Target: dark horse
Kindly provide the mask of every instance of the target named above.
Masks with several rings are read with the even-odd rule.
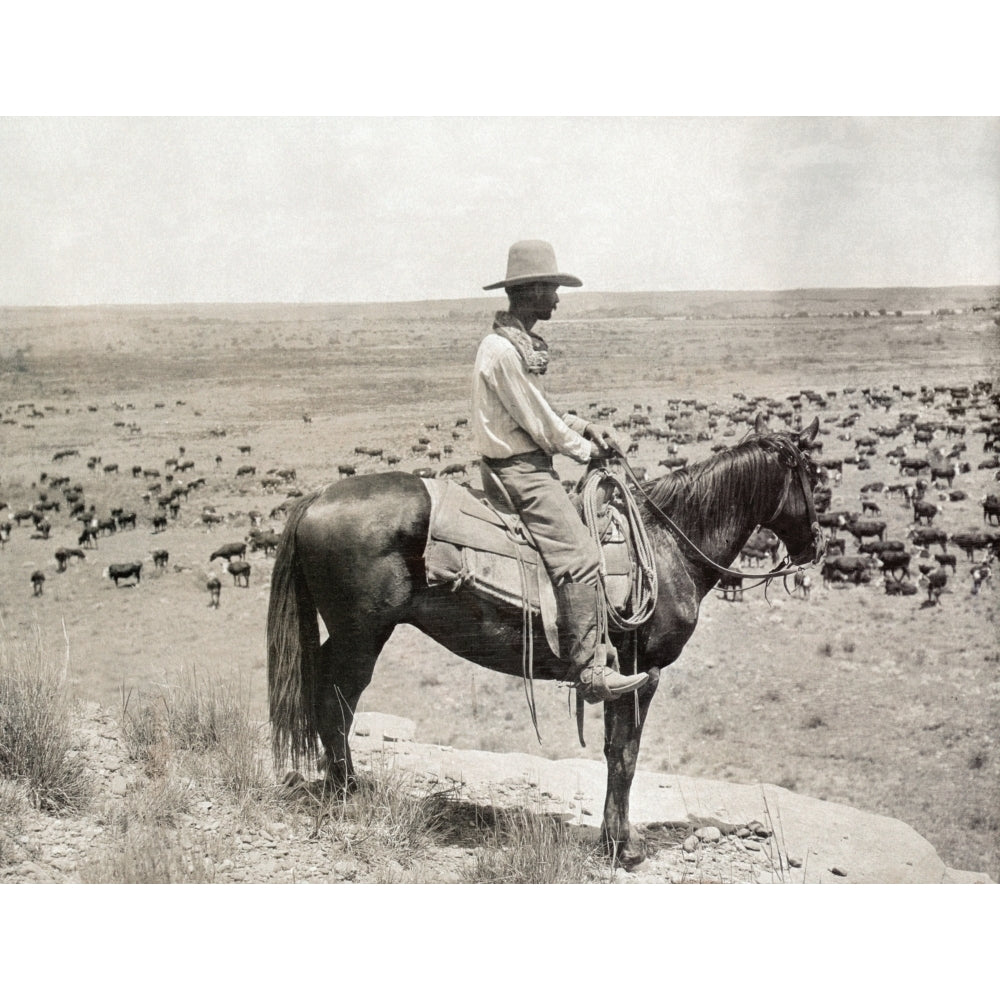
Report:
[[[391,472],[342,479],[299,500],[289,511],[273,569],[267,625],[269,698],[275,761],[314,762],[319,738],[325,751],[326,781],[338,788],[354,782],[347,736],[360,695],[370,682],[379,653],[397,625],[413,625],[461,657],[505,674],[522,674],[522,614],[486,603],[469,590],[427,586],[423,561],[431,503],[419,476]],[[605,703],[605,753],[609,776],[601,830],[605,845],[627,867],[646,856],[642,840],[629,823],[629,794],[636,766],[642,729],[662,669],[676,659],[695,629],[701,601],[720,579],[719,568],[731,565],[758,524],[772,529],[783,541],[795,565],[818,560],[823,543],[811,496],[819,473],[800,449],[816,437],[818,419],[799,436],[767,432],[759,418],[753,436],[711,458],[643,485],[647,500],[636,493],[656,560],[658,600],[651,618],[636,631],[613,636],[623,663],[649,672],[650,680],[636,695]],[[567,667],[552,656],[536,621],[534,676],[539,679],[563,679]],[[666,511],[689,540],[681,540],[656,510]],[[321,646],[317,611],[331,636]],[[717,565],[709,565],[691,543]]]

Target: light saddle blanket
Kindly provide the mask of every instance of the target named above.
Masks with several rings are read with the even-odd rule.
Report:
[[[514,515],[500,513],[484,499],[484,495],[449,480],[423,479],[432,503],[429,532],[424,554],[428,585],[466,586],[492,601],[523,609],[525,584],[532,614],[540,615],[548,642],[554,654],[559,657],[556,603],[553,585],[537,550],[520,519]],[[635,575],[630,534],[626,519],[610,504],[606,504],[599,518],[598,528],[605,572],[605,587],[609,604],[624,614],[631,599]]]

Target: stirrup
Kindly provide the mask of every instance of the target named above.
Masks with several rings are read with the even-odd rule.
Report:
[[[594,663],[582,671],[575,685],[586,702],[594,704],[604,701],[612,701],[641,688],[648,681],[648,674],[644,672],[628,675],[621,674],[618,668],[617,650],[610,644],[598,644]]]

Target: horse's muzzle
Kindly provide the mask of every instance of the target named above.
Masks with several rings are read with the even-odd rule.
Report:
[[[812,527],[813,536],[810,544],[800,552],[789,556],[791,562],[800,566],[809,563],[815,564],[822,561],[827,551],[828,537],[818,522],[813,522]]]

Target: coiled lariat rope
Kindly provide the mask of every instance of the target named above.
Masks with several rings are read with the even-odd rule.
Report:
[[[588,477],[584,486],[582,499],[583,519],[601,554],[599,573],[599,592],[603,599],[598,602],[600,635],[606,639],[610,626],[619,631],[633,631],[649,620],[655,610],[658,594],[658,580],[655,564],[655,555],[638,507],[622,476],[604,467],[596,471]],[[600,528],[599,492],[609,481],[622,500],[623,514],[631,536],[637,567],[632,583],[630,598],[626,606],[629,612],[622,616],[607,598],[606,585],[606,570]],[[609,518],[605,531],[609,530],[613,521]]]
[[[658,597],[658,577],[656,571],[654,551],[638,506],[623,477],[604,466],[590,474],[584,484],[582,496],[583,520],[596,544],[600,557],[598,576],[597,616],[599,649],[615,649],[610,637],[610,627],[620,632],[634,631],[647,622],[654,612]],[[620,510],[609,498],[617,494],[621,499],[621,512],[624,516],[635,557],[636,567],[624,613],[619,612],[607,595],[606,582],[607,575],[600,521],[600,511],[604,503],[610,504],[612,510]],[[586,747],[583,730],[585,700],[578,687],[576,693],[576,717],[580,745]],[[632,642],[631,674],[638,672],[638,642]],[[633,702],[637,727],[639,722],[638,692],[634,692]],[[604,532],[610,531],[614,520],[608,516]],[[611,484],[607,500],[602,501],[601,494]]]

